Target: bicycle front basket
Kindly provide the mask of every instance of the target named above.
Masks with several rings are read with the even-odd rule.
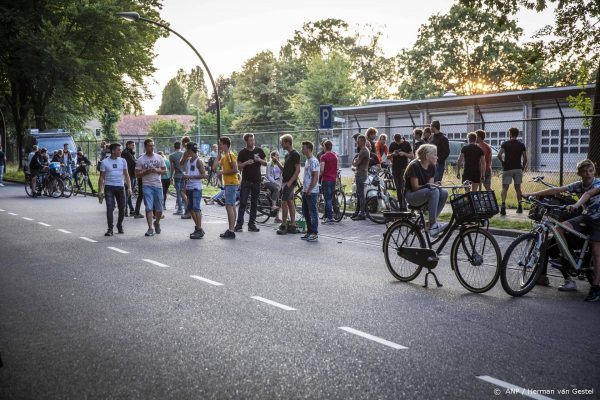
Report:
[[[490,218],[498,213],[499,210],[494,191],[482,191],[480,192],[470,192],[457,197],[451,201],[451,204],[454,216],[457,223],[472,222]]]

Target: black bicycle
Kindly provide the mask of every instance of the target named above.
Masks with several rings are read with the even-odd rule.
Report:
[[[499,212],[494,192],[470,192],[463,195],[457,195],[456,191],[471,186],[466,184],[458,186],[437,186],[452,190],[451,201],[453,214],[447,227],[434,239],[426,228],[424,213],[425,205],[418,207],[410,207],[408,212],[391,211],[383,213],[390,224],[384,236],[383,250],[387,268],[394,277],[403,282],[413,281],[425,267],[427,271],[424,287],[428,287],[428,276],[432,275],[438,287],[442,287],[433,271],[439,261],[439,256],[454,233],[457,234],[452,244],[450,256],[451,267],[462,286],[473,293],[483,293],[491,289],[498,280],[502,258],[499,246],[494,237],[487,230],[487,220]],[[439,243],[439,247],[434,251],[433,246]]]

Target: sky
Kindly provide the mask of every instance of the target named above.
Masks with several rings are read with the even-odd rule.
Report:
[[[270,50],[277,54],[281,46],[306,22],[329,18],[343,19],[352,26],[370,24],[384,34],[382,45],[386,56],[396,55],[402,48],[409,48],[415,43],[419,26],[426,23],[431,14],[445,14],[455,1],[449,0],[373,0],[369,1],[345,0],[223,0],[217,1],[195,0],[163,0],[162,19],[169,22],[171,28],[190,41],[203,57],[215,79],[220,75],[228,75],[241,69],[245,61],[263,50]],[[200,62],[190,48],[173,34],[166,38],[159,39],[155,45],[157,73],[147,80],[153,98],[142,103],[145,115],[155,114],[160,104],[162,90],[179,68],[189,71]],[[552,11],[546,11],[542,13],[523,12],[516,16],[527,40],[537,29],[553,22]],[[209,87],[208,75],[204,74]]]

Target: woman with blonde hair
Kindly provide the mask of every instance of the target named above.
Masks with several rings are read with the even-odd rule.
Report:
[[[408,204],[414,207],[419,207],[427,204],[428,208],[429,226],[429,232],[431,236],[436,236],[443,231],[447,224],[437,222],[437,218],[442,211],[448,197],[448,192],[440,187],[434,185],[435,167],[437,163],[437,149],[436,145],[422,144],[417,151],[417,158],[409,163],[405,172],[405,198]]]

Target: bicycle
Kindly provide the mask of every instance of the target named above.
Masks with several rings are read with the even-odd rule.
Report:
[[[575,277],[584,272],[589,282],[593,282],[592,269],[590,265],[591,259],[591,249],[589,237],[572,229],[559,221],[561,217],[560,213],[568,208],[564,205],[552,205],[529,196],[528,201],[541,207],[543,211],[541,221],[535,224],[532,231],[517,237],[508,247],[503,258],[500,270],[500,278],[502,286],[509,295],[517,297],[527,294],[536,284],[548,260],[549,248],[556,245],[568,262],[571,269],[567,273]],[[564,238],[558,231],[559,227],[583,242],[580,249],[570,249]]]
[[[407,282],[414,280],[425,266],[428,270],[423,287],[428,287],[428,277],[432,275],[438,288],[442,286],[433,271],[439,261],[439,256],[453,234],[457,233],[451,247],[450,259],[451,267],[462,286],[473,293],[483,293],[491,289],[498,281],[501,259],[500,249],[496,239],[487,231],[488,219],[499,212],[494,192],[471,192],[458,196],[457,190],[470,188],[470,183],[456,186],[435,186],[452,190],[451,201],[453,213],[449,223],[433,241],[425,227],[424,211],[426,204],[417,207],[409,206],[409,211],[392,211],[383,213],[386,219],[390,224],[384,236],[383,250],[387,268],[398,281]],[[433,246],[439,243],[439,247],[434,251]]]
[[[43,191],[47,196],[54,198],[60,198],[64,190],[63,182],[61,180],[57,179],[55,175],[47,172],[38,174],[36,177],[36,189],[35,194],[31,185],[31,175],[29,171],[25,171],[25,188],[26,194],[30,197],[34,197],[34,195],[41,196]]]
[[[88,166],[86,165],[84,171],[76,171],[74,175],[74,183],[75,181],[74,190],[74,197],[81,193],[85,197],[87,196],[88,182],[89,177],[88,172]]]

